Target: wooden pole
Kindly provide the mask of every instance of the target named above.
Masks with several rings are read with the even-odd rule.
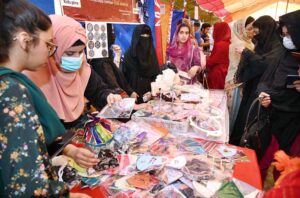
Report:
[[[274,18],[276,21],[278,10],[278,0],[276,6],[275,18]]]

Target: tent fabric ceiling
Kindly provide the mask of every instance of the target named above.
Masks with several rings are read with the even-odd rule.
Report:
[[[264,8],[271,4],[279,2],[281,0],[196,0],[199,6],[209,11],[214,12],[215,15],[219,17],[225,18],[225,21],[232,21],[230,20],[241,18],[246,16],[256,11]],[[285,0],[287,1],[282,1],[280,2],[284,2],[295,3],[300,4],[300,0]]]

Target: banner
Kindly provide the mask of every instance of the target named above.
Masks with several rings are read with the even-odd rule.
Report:
[[[173,36],[176,30],[177,23],[183,18],[184,12],[185,11],[178,10],[174,10],[172,14],[172,19],[171,32],[170,39],[170,43],[172,42]]]
[[[30,0],[28,1],[32,3],[41,9],[42,10],[49,15],[51,14],[55,14],[54,4],[54,0]]]
[[[166,60],[166,50],[169,42],[169,38],[171,23],[170,25],[171,20],[171,16],[172,8],[173,1],[166,3],[161,4],[161,29],[162,45],[163,61],[165,64]]]
[[[137,25],[133,25],[117,24],[113,24],[114,31],[116,40],[115,39],[115,44],[116,44],[120,46],[122,51],[122,55],[124,54],[126,50],[130,47],[132,38],[132,36],[134,29],[136,26]]]
[[[136,0],[78,0],[60,0],[64,14],[69,16],[77,20],[82,21],[90,21],[113,22],[129,22],[138,23],[139,21],[138,16],[138,12],[134,13],[136,6]]]
[[[159,65],[161,65],[163,62],[163,58],[162,53],[163,55],[162,47],[162,43],[161,26],[161,20],[160,16],[161,12],[160,7],[160,0],[155,0],[155,25],[156,45],[156,52]]]
[[[154,0],[147,0],[147,5],[148,13],[149,17],[147,23],[151,29],[153,40],[154,47],[156,48],[156,40],[155,23],[155,11],[154,13],[155,9]]]

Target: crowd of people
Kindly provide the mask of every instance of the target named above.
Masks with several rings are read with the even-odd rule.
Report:
[[[0,158],[0,194],[5,197],[26,196],[56,196],[89,197],[79,193],[70,193],[66,184],[59,182],[50,162],[50,155],[57,150],[57,142],[67,129],[81,128],[88,119],[85,111],[86,101],[98,110],[119,101],[124,97],[136,98],[137,104],[144,103],[143,96],[151,90],[151,85],[160,71],[150,27],[144,24],[137,25],[132,36],[131,46],[125,53],[121,63],[115,61],[111,52],[108,58],[94,59],[88,62],[85,55],[86,39],[85,31],[79,22],[67,16],[47,15],[38,8],[24,0],[0,0],[0,7]],[[300,21],[300,10],[282,15],[277,23],[271,16],[263,16],[256,19],[249,17],[235,21],[230,25],[225,22],[218,22],[213,25],[206,23],[201,25],[199,21],[183,20],[178,23],[172,42],[166,52],[168,61],[176,66],[176,71],[186,72],[191,79],[189,83],[199,83],[199,75],[205,74],[207,78],[207,88],[224,90],[227,94],[230,123],[230,144],[239,145],[244,131],[250,106],[256,98],[260,98],[261,112],[270,122],[262,132],[261,137],[263,151],[261,160],[268,163],[260,163],[262,170],[270,165],[272,157],[267,150],[274,146],[273,138],[280,149],[291,155],[300,155],[299,150],[292,147],[300,143],[300,80],[294,80],[288,88],[286,79],[288,75],[300,76]],[[63,153],[71,158],[82,167],[91,167],[99,161],[90,150],[69,144],[63,149]],[[120,50],[114,46],[114,37],[111,24],[108,28],[109,47]],[[254,119],[257,111],[253,110],[248,119]],[[212,28],[213,34],[209,35]]]

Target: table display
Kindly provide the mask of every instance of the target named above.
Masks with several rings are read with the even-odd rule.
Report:
[[[226,138],[229,134],[225,127],[228,120],[226,116],[226,97],[224,93],[219,91],[203,91],[197,102],[194,96],[184,96],[185,99],[193,98],[193,102],[186,103],[180,100],[169,102],[158,100],[150,101],[152,108],[145,110],[139,110],[133,114],[132,119],[126,123],[117,123],[118,127],[110,127],[114,120],[107,121],[102,118],[94,118],[87,122],[84,138],[76,138],[89,148],[102,144],[96,149],[92,149],[101,160],[96,166],[86,169],[79,166],[71,159],[64,156],[59,156],[54,161],[60,174],[60,179],[68,183],[72,188],[72,192],[86,192],[96,198],[100,188],[103,197],[219,197],[226,197],[230,194],[237,197],[254,196],[261,190],[261,182],[259,182],[259,173],[255,153],[250,150],[240,148],[226,144]],[[257,176],[253,177],[241,173],[249,168],[256,171]],[[57,163],[63,157],[65,162]],[[102,130],[93,130],[98,127]]]

